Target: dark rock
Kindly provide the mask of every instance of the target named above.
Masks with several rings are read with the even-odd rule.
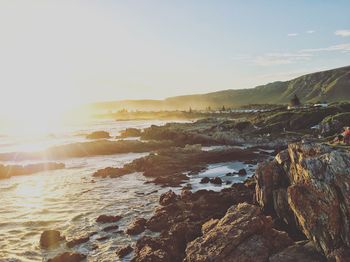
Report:
[[[245,169],[241,169],[238,171],[238,175],[240,176],[244,176],[248,174],[247,173]]]
[[[147,220],[143,218],[139,218],[135,220],[134,220],[131,225],[130,224],[126,230],[126,234],[133,235],[137,235],[141,233],[145,230],[145,227]]]
[[[96,222],[101,223],[111,223],[119,221],[121,218],[121,216],[105,215],[100,215],[96,220]]]
[[[48,262],[79,262],[85,259],[86,257],[86,255],[78,253],[65,252],[65,253],[59,255],[53,258],[48,260]]]
[[[100,241],[104,241],[110,238],[107,236],[102,236],[104,237],[100,237],[95,240]]]
[[[169,191],[162,194],[161,194],[159,202],[161,206],[162,204],[163,206],[168,205],[175,202],[177,199],[177,195],[171,190],[169,190]]]
[[[289,247],[274,255],[269,258],[269,262],[323,262],[327,261],[327,260],[316,248],[311,242],[303,241],[304,242],[299,242]]]
[[[125,246],[118,248],[117,252],[116,250],[116,254],[117,254],[119,258],[122,258],[129,254],[133,251],[133,249],[130,245],[126,245],[128,246]]]
[[[56,230],[46,230],[41,234],[40,241],[40,246],[43,248],[50,248],[57,247],[63,239],[64,241],[66,237],[62,236],[61,236],[60,232]]]
[[[86,138],[89,139],[103,139],[110,138],[110,136],[108,132],[102,131],[96,131],[92,133],[87,135]]]
[[[232,176],[234,174],[232,173],[226,173],[225,177],[226,176]]]
[[[102,229],[102,231],[107,232],[115,230],[116,230],[120,227],[117,225],[110,225],[112,226],[108,226]]]
[[[210,182],[210,179],[207,177],[205,177],[201,179],[200,183],[205,184]]]
[[[83,243],[85,243],[89,241],[90,236],[87,236],[83,237],[77,238],[67,242],[67,247],[71,248],[77,245],[79,245]]]
[[[210,183],[215,184],[221,185],[223,183],[221,178],[220,177],[217,177],[210,179]]]

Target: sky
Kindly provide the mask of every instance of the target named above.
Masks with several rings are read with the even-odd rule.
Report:
[[[278,80],[286,80],[310,72],[350,65],[350,1],[344,0],[268,0],[214,0],[168,0],[88,1],[0,0],[0,112],[15,115],[41,114],[44,110],[51,113],[68,108],[74,105],[97,101],[149,98],[159,99],[176,95],[203,93],[220,90],[248,88]]]

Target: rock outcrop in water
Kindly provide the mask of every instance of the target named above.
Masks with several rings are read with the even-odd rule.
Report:
[[[65,164],[61,163],[57,163],[49,162],[51,163],[46,163],[32,164],[23,166],[19,165],[11,165],[3,166],[5,165],[0,165],[0,179],[9,178],[13,176],[29,175],[32,174],[44,171],[52,170],[63,169],[65,168]]]
[[[256,173],[256,195],[258,203],[262,206],[265,212],[275,215],[285,222],[289,227],[295,230],[300,229],[311,242],[320,250],[331,259],[339,259],[336,261],[350,261],[350,155],[349,151],[323,144],[309,143],[297,143],[289,145],[288,149],[279,153],[273,161],[260,165]]]
[[[96,131],[92,133],[87,135],[86,138],[89,139],[106,139],[110,138],[110,134],[108,132],[104,131]]]
[[[155,153],[142,158],[137,159],[121,168],[111,168],[109,167],[95,172],[94,176],[99,177],[117,177],[135,172],[143,172],[144,176],[152,178],[154,183],[166,186],[178,186],[189,178],[183,173],[188,172],[194,174],[206,169],[207,165],[211,163],[215,163],[233,161],[243,161],[256,160],[260,157],[253,150],[245,150],[234,148],[224,150],[202,151],[198,146],[188,146],[184,148],[172,148],[160,150]]]
[[[65,240],[65,237],[61,235],[61,234],[59,231],[55,230],[46,230],[41,234],[40,241],[40,246],[43,248],[47,249],[57,247],[60,243],[61,241]]]

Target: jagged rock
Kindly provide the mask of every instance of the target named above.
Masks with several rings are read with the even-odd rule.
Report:
[[[350,152],[343,149],[332,147],[324,144],[310,143],[297,143],[289,145],[287,150],[282,152],[272,161],[259,166],[256,172],[256,195],[258,203],[263,207],[266,212],[274,213],[281,219],[295,229],[299,228],[309,240],[313,241],[316,247],[327,255],[331,254],[335,250],[344,247],[345,249],[350,247],[350,187]]]
[[[142,233],[145,229],[145,225],[147,221],[147,220],[143,218],[139,218],[132,222],[132,224],[126,229],[126,233],[130,235],[136,235]]]
[[[121,218],[121,216],[105,215],[100,215],[96,220],[96,222],[101,223],[111,223],[119,221]]]
[[[71,248],[77,245],[85,243],[89,241],[90,237],[91,236],[83,236],[85,237],[76,238],[70,241],[68,241],[66,245],[67,245],[67,247]]]
[[[273,223],[271,217],[267,217],[261,213],[259,207],[245,203],[241,203],[230,208],[222,219],[215,221],[211,221],[203,226],[203,236],[199,237],[187,245],[185,262],[199,262],[210,261],[214,262],[225,261],[267,261],[271,253],[275,253],[291,245],[293,242],[285,232],[278,231],[272,228]]]
[[[125,246],[118,248],[117,252],[116,250],[116,254],[117,254],[119,258],[122,258],[129,254],[133,251],[133,249],[130,245],[126,245],[128,246]]]
[[[269,262],[320,262],[327,261],[327,260],[316,248],[312,243],[313,242],[303,241],[304,242],[299,242],[289,247],[274,255],[269,258]]]
[[[178,196],[171,190],[169,190],[169,191],[162,194],[161,194],[159,202],[160,205],[165,206],[175,202],[177,200]]]
[[[238,172],[239,177],[240,176],[244,176],[247,175],[247,171],[243,168],[244,169],[240,169]]]
[[[66,240],[64,236],[61,236],[60,232],[56,230],[46,230],[41,234],[40,241],[40,246],[47,249],[50,248],[57,247],[62,240]]]
[[[65,252],[65,253],[59,255],[53,258],[48,260],[48,262],[78,262],[84,260],[86,257],[86,255],[78,253]]]
[[[200,190],[193,193],[188,190],[182,190],[181,197],[176,197],[176,201],[160,207],[155,210],[155,214],[146,222],[146,227],[152,231],[161,232],[160,236],[154,238],[144,237],[138,240],[135,252],[135,261],[153,261],[151,260],[141,260],[145,257],[150,257],[156,260],[161,255],[165,262],[168,259],[173,262],[182,261],[185,256],[185,252],[186,244],[201,235],[201,225],[211,219],[218,219],[224,216],[228,208],[233,204],[246,201],[252,201],[253,190],[242,184],[235,184],[230,188],[224,189],[220,192],[209,191],[205,190]]]
[[[211,180],[207,177],[205,177],[201,179],[200,183],[205,184],[209,183],[210,181]]]
[[[215,184],[221,185],[223,183],[221,178],[220,177],[217,177],[210,179],[210,183]]]

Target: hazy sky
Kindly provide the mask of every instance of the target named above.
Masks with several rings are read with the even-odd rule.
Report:
[[[0,110],[7,111],[26,107],[39,108],[67,107],[73,104],[94,101],[133,98],[162,98],[175,95],[207,92],[225,89],[246,88],[276,80],[284,80],[312,71],[350,65],[350,1],[312,0],[254,0],[208,1],[202,0],[88,1],[0,0],[0,90]],[[31,106],[33,102],[41,107]]]

